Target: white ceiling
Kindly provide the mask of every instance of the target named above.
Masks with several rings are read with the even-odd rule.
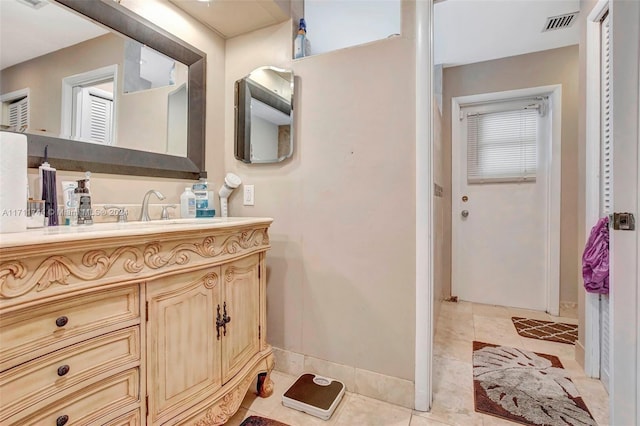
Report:
[[[467,64],[572,45],[579,44],[579,25],[575,22],[570,28],[542,32],[547,18],[580,10],[579,0],[445,0],[434,4],[434,63],[449,66]]]
[[[225,38],[229,38],[255,30],[283,22],[290,18],[288,10],[284,10],[278,3],[287,6],[291,3],[274,0],[213,0],[209,1],[189,0],[169,0],[169,1]]]
[[[447,66],[477,62],[576,44],[579,40],[578,24],[569,28],[541,33],[547,17],[579,10],[579,0],[443,0],[435,4],[434,19],[435,63]],[[0,69],[105,33],[104,29],[83,19],[55,4],[49,4],[37,10],[25,5],[17,0],[0,0]],[[282,0],[219,0],[208,3],[195,0],[168,0],[173,4],[182,9],[225,37],[230,37],[267,26],[286,21],[290,17],[283,11]]]
[[[93,38],[108,32],[92,22],[80,17],[56,4],[48,3],[39,9],[35,9],[16,0],[0,0],[0,69],[2,69],[47,53],[76,44],[81,41]]]

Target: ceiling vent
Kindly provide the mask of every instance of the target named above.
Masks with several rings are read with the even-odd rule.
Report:
[[[39,9],[49,3],[45,0],[17,0],[18,2],[26,5],[35,9]]]
[[[542,31],[543,32],[567,28],[573,25],[579,12],[578,11],[570,13],[551,17],[548,17],[545,25]]]

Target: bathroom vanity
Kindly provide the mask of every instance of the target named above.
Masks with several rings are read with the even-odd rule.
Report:
[[[267,373],[258,391],[264,397],[273,391],[270,375],[274,362],[271,348],[266,342],[265,255],[269,247],[268,228],[272,220],[267,218],[216,218],[117,224],[113,223],[79,227],[54,227],[0,235],[0,425],[68,425],[89,424],[114,425],[215,425],[222,424],[237,411],[245,394],[260,373]]]

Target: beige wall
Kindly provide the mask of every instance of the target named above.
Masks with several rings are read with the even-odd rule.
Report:
[[[245,183],[255,185],[255,207],[242,207],[239,194],[232,197],[230,209],[232,215],[269,216],[276,218],[270,232],[272,248],[268,255],[268,339],[274,346],[334,362],[411,380],[414,376],[415,305],[415,192],[414,47],[411,28],[406,29],[405,36],[291,62],[291,28],[289,23],[227,40],[226,114],[225,161],[227,170],[237,173]],[[233,82],[261,65],[292,67],[296,75],[295,150],[292,158],[278,165],[246,165],[233,158]]]
[[[122,0],[121,4],[206,53],[207,57],[206,80],[206,153],[205,166],[209,174],[209,181],[220,185],[224,173],[223,161],[225,123],[224,114],[224,40],[196,20],[169,3],[161,0]],[[134,205],[139,205],[145,192],[152,188],[161,191],[167,198],[163,203],[179,203],[179,197],[184,189],[185,184],[191,185],[194,181],[104,174],[92,174],[93,204],[130,204],[135,214]],[[57,174],[58,180],[72,180],[82,178],[84,174],[59,170]],[[30,183],[34,183],[37,170],[30,170]],[[159,217],[159,212],[152,210],[152,217]],[[62,195],[58,194],[59,204],[62,204]],[[151,203],[161,203],[153,199]]]
[[[578,209],[578,45],[566,47],[496,60],[444,69],[444,97],[443,106],[444,128],[445,190],[450,200],[451,192],[451,101],[452,97],[510,90],[556,84],[562,84],[562,89],[561,208],[560,263],[560,302],[577,302],[579,285],[578,274],[578,224],[576,219]],[[451,233],[451,216],[449,203],[449,212],[445,215],[446,227],[449,240]]]

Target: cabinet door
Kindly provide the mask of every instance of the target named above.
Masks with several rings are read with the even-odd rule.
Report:
[[[223,291],[223,301],[226,305],[227,313],[231,320],[226,324],[227,331],[222,340],[222,376],[225,383],[235,375],[253,356],[259,352],[259,317],[260,312],[259,297],[260,293],[259,276],[259,255],[257,254],[222,266],[222,275],[224,280]]]
[[[216,335],[216,309],[220,302],[221,281],[220,276],[220,267],[182,274],[147,282],[148,320],[147,327],[148,393],[150,422],[155,424],[174,416],[221,387],[220,341]]]

